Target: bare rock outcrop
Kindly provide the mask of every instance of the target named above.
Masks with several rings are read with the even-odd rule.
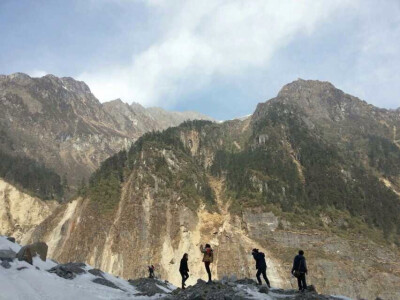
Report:
[[[43,242],[35,242],[35,243],[23,246],[20,250],[16,255],[16,258],[20,261],[25,261],[29,263],[31,265],[33,261],[32,259],[35,255],[39,256],[42,261],[46,261],[48,248],[47,244]]]

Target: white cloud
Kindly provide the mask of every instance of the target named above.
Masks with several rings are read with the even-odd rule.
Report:
[[[355,50],[357,54],[353,65],[348,66],[352,69],[353,77],[343,77],[341,84],[345,91],[353,94],[379,107],[388,107],[395,108],[400,107],[400,74],[399,70],[400,66],[400,3],[397,1],[384,1],[377,7],[375,1],[369,0],[361,5],[358,14],[363,23],[359,25],[358,37],[354,44]]]
[[[146,105],[173,104],[178,97],[205,87],[212,82],[214,78],[243,76],[246,71],[252,68],[266,68],[274,53],[287,45],[296,37],[313,33],[321,23],[326,21],[339,10],[353,5],[355,1],[345,0],[328,1],[322,0],[278,0],[274,1],[258,0],[249,1],[245,0],[227,1],[206,0],[200,1],[189,0],[185,1],[148,1],[149,8],[165,15],[160,21],[162,30],[157,41],[140,53],[134,53],[130,64],[81,74],[78,78],[87,82],[96,96],[103,101],[120,97],[128,101],[134,100]]]

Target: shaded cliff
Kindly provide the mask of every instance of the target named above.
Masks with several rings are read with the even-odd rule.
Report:
[[[0,233],[12,236],[21,241],[24,242],[24,237],[29,236],[29,234],[38,225],[51,215],[58,205],[56,201],[44,201],[23,192],[11,184],[0,179]]]

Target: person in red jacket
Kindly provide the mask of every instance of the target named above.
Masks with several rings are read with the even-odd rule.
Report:
[[[208,283],[210,283],[212,282],[212,278],[211,274],[210,265],[213,261],[213,250],[209,244],[206,244],[204,248],[203,249],[203,245],[200,245],[200,249],[203,254],[203,259],[202,261],[204,262],[205,266],[208,276]]]
[[[150,265],[149,267],[148,265],[149,274],[149,278],[155,278],[154,272],[155,268],[154,265]]]

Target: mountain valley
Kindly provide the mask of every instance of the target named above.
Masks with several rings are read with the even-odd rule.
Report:
[[[70,83],[70,79],[41,78],[43,86],[33,88],[30,78],[14,78],[0,79],[0,97],[2,105],[2,151],[32,158],[51,168],[61,177],[63,173],[74,188],[70,200],[52,204],[44,200],[22,200],[29,196],[25,194],[19,200],[13,187],[0,185],[3,197],[15,202],[24,201],[27,211],[37,206],[41,212],[22,231],[10,222],[23,212],[2,208],[2,235],[14,235],[24,243],[44,241],[49,245],[49,257],[61,262],[80,261],[126,279],[146,276],[148,264],[154,264],[160,276],[176,285],[180,282],[179,262],[184,252],[189,254],[190,284],[206,276],[199,249],[200,244],[210,243],[215,250],[215,260],[211,267],[214,278],[234,275],[238,278],[254,277],[255,271],[251,248],[259,248],[267,255],[268,273],[272,286],[286,289],[296,287],[290,272],[293,257],[301,247],[305,251],[309,268],[309,280],[321,293],[345,295],[352,298],[383,299],[400,299],[400,241],[400,110],[380,109],[343,92],[327,82],[300,79],[284,86],[276,97],[258,105],[251,117],[218,123],[207,120],[185,121],[184,118],[197,119],[198,115],[162,118],[165,112],[126,104],[117,100],[100,105],[83,83]],[[68,104],[59,103],[55,112],[37,99],[56,99],[70,96],[70,89],[76,94]],[[3,83],[13,81],[13,93]],[[89,177],[87,184],[80,185],[81,178]],[[59,119],[58,128],[50,120]],[[27,136],[40,136],[40,142]]]

